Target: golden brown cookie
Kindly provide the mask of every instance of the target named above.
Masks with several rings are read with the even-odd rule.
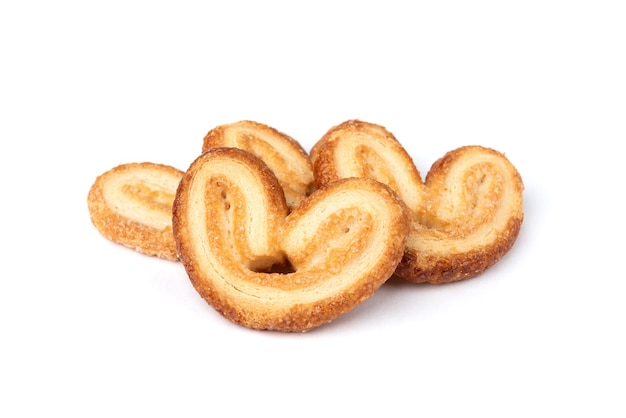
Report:
[[[273,173],[260,159],[248,152],[237,148],[212,148],[195,160],[184,175],[175,199],[173,217],[174,234],[181,260],[193,285],[200,295],[222,315],[235,323],[252,328],[290,332],[305,331],[329,322],[352,309],[373,294],[394,272],[403,255],[409,228],[408,209],[389,187],[371,179],[346,179],[315,191],[290,213],[277,179]]]
[[[262,160],[272,170],[279,181],[284,192],[288,207],[293,210],[311,191],[314,179],[311,165],[308,155],[302,146],[293,138],[267,125],[252,121],[240,121],[235,123],[217,126],[209,131],[204,138],[202,151],[205,152],[212,148],[223,147],[229,147],[240,148],[253,154]]]
[[[184,173],[172,167],[153,163],[136,163],[122,164],[97,177],[88,194],[87,202],[92,222],[101,234],[112,241],[134,249],[145,254],[171,260],[178,260],[172,230],[172,207],[177,187]]]
[[[482,146],[467,146],[451,151],[433,165],[424,182],[409,155],[394,136],[382,126],[357,120],[350,120],[332,128],[315,144],[310,154],[318,187],[324,187],[340,179],[350,177],[366,177],[376,179],[389,185],[404,200],[411,212],[411,228],[404,257],[395,274],[410,281],[435,283],[450,282],[478,275],[497,262],[513,245],[519,233],[523,219],[523,182],[517,170],[502,153]]]

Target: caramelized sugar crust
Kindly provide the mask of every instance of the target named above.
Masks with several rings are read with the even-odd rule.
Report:
[[[182,179],[175,198],[173,217],[174,234],[180,256],[192,283],[200,295],[222,315],[234,322],[247,327],[291,332],[308,330],[326,323],[349,311],[372,295],[393,273],[402,259],[409,229],[409,216],[405,205],[388,186],[370,179],[348,179],[339,181],[314,192],[292,211],[288,208],[278,180],[262,161],[247,151],[234,148],[212,148],[195,160]]]
[[[299,143],[290,136],[262,123],[245,120],[234,123],[221,125],[210,130],[204,137],[202,151],[205,152],[212,148],[223,147],[232,147],[242,149],[251,153],[261,159],[271,169],[278,180],[284,192],[288,207],[292,209],[299,205],[302,200],[310,193],[314,182],[312,167],[307,153]]]
[[[409,155],[396,138],[382,126],[357,120],[350,120],[331,128],[313,147],[311,155],[317,187],[324,187],[342,178],[355,177],[373,178],[389,185],[406,203],[411,213],[411,225],[405,254],[395,274],[413,282],[441,283],[464,279],[478,275],[500,260],[512,247],[519,233],[523,219],[523,182],[517,170],[501,152],[481,146],[464,146],[450,152],[433,164],[424,182]]]
[[[172,210],[176,189],[183,175],[182,171],[166,165],[144,162],[119,165],[97,177],[88,194],[87,202],[92,223],[101,234],[112,241],[134,249],[145,254],[171,260],[178,260],[171,224]]]

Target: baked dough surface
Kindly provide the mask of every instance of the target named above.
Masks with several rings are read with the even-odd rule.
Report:
[[[411,228],[404,257],[397,270],[397,275],[413,282],[443,283],[476,276],[500,260],[512,247],[519,233],[523,219],[523,184],[520,174],[503,153],[481,146],[465,146],[449,152],[433,164],[424,181],[409,155],[396,138],[382,126],[357,120],[350,120],[331,128],[313,147],[311,155],[317,187],[323,187],[341,178],[364,177],[375,179],[389,185],[405,202],[411,212]]]
[[[104,237],[148,255],[181,261],[195,289],[219,314],[244,327],[291,332],[308,331],[347,313],[375,293],[393,274],[415,283],[445,283],[476,276],[500,260],[514,245],[523,221],[523,184],[520,174],[502,152],[473,144],[452,150],[434,163],[423,181],[411,157],[396,138],[382,126],[352,119],[331,128],[307,153],[296,140],[266,125],[248,120],[217,126],[204,136],[202,151],[185,172],[166,165],[146,162],[122,164],[97,177],[89,191],[87,201],[92,223]]]
[[[88,194],[87,202],[92,223],[101,234],[112,241],[134,249],[145,254],[171,260],[177,260],[176,247],[171,227],[172,208],[175,192],[184,172],[166,165],[144,162],[119,165],[97,177]]]
[[[261,159],[271,169],[278,180],[284,192],[287,204],[290,209],[295,208],[311,191],[314,181],[311,163],[307,152],[296,140],[272,127],[258,122],[245,120],[229,124],[220,125],[210,130],[204,137],[202,151],[205,152],[212,148],[223,147],[229,147],[238,148],[249,152]]]
[[[278,180],[263,162],[249,152],[234,148],[212,148],[194,161],[182,179],[175,199],[173,217],[174,234],[180,257],[192,283],[201,296],[221,314],[232,321],[250,328],[286,331],[305,331],[324,324],[349,311],[369,297],[392,275],[402,258],[409,229],[408,209],[389,187],[370,179],[348,179],[336,182],[313,193],[291,212],[287,206]]]

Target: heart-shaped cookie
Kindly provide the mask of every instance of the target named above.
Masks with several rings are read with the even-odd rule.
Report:
[[[341,180],[315,191],[290,212],[278,180],[266,164],[249,152],[235,148],[211,148],[192,163],[180,182],[174,203],[173,228],[179,255],[193,285],[200,295],[223,316],[234,322],[250,328],[286,331],[305,331],[326,323],[349,311],[368,298],[392,275],[402,258],[409,229],[409,218],[406,206],[391,188],[375,180],[359,178]]]
[[[382,126],[357,120],[350,120],[332,128],[315,144],[310,154],[317,186],[324,187],[342,178],[361,177],[376,179],[390,186],[405,202],[411,212],[411,228],[404,257],[395,274],[413,282],[443,283],[476,276],[497,262],[513,245],[519,233],[523,219],[523,182],[517,170],[502,153],[482,146],[465,146],[449,152],[432,166],[424,182],[409,155],[396,138]]]

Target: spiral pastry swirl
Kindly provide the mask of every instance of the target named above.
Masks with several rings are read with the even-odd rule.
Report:
[[[482,146],[465,146],[449,152],[432,166],[424,182],[409,155],[394,136],[382,126],[356,120],[350,120],[332,128],[315,144],[310,154],[318,187],[324,187],[342,178],[355,177],[373,178],[387,184],[399,194],[411,212],[411,226],[404,257],[396,271],[397,275],[413,282],[441,283],[455,281],[478,275],[500,260],[512,247],[519,233],[523,219],[523,182],[517,170],[502,153]]]
[[[222,315],[233,322],[250,328],[294,332],[306,331],[326,323],[349,311],[372,295],[393,273],[402,259],[409,230],[409,216],[405,205],[389,187],[377,181],[360,178],[341,180],[314,192],[290,212],[287,205],[279,181],[266,164],[249,152],[235,148],[211,148],[195,160],[184,175],[176,194],[173,213],[174,234],[180,258],[194,287],[202,297]]]
[[[295,139],[267,125],[257,122],[244,120],[235,123],[220,125],[210,130],[204,137],[202,151],[205,152],[212,148],[223,147],[232,147],[242,149],[255,155],[268,165],[278,179],[284,192],[288,207],[292,209],[299,205],[302,200],[310,193],[314,181],[312,167],[307,153]]]
[[[176,189],[183,175],[182,171],[166,165],[145,162],[122,164],[98,176],[89,191],[87,200],[91,221],[98,231],[111,241],[127,246],[145,254],[171,260],[177,260],[176,246],[171,227],[172,210]]]

